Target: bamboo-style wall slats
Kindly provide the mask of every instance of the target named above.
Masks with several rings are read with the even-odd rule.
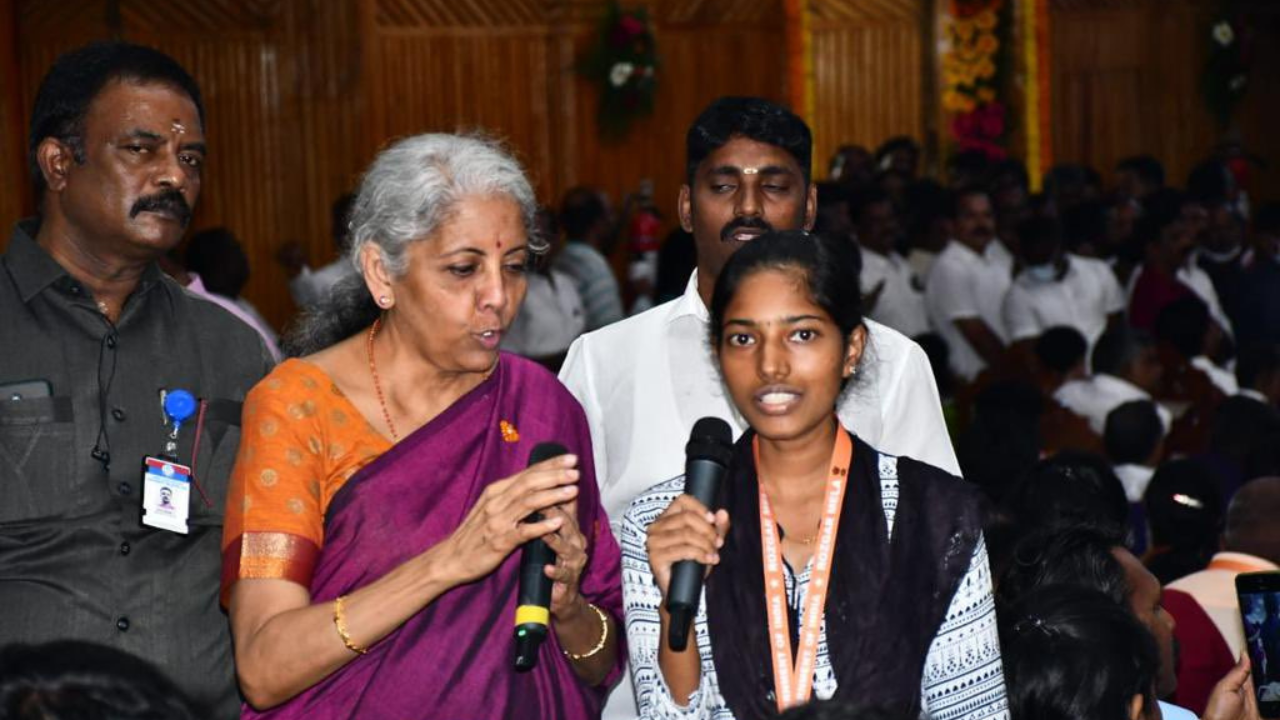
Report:
[[[670,223],[684,170],[684,133],[697,112],[717,95],[748,94],[783,100],[786,96],[785,24],[781,0],[633,0],[649,9],[662,60],[655,115],[639,120],[621,143],[600,138],[596,117],[596,90],[575,68],[593,41],[606,4],[599,0],[202,0],[196,3],[160,3],[144,0],[12,0],[0,4],[0,116],[4,129],[0,158],[7,184],[0,194],[0,222],[6,227],[33,206],[22,170],[26,130],[37,85],[57,55],[91,40],[113,37],[152,44],[176,56],[200,81],[207,103],[210,157],[194,228],[227,225],[243,240],[254,270],[246,295],[277,325],[294,314],[283,272],[272,259],[280,242],[300,240],[315,265],[330,261],[329,205],[339,194],[351,190],[376,150],[395,137],[421,132],[481,129],[506,139],[526,164],[542,199],[553,203],[572,185],[594,185],[620,199],[651,178],[657,204]],[[1053,0],[1053,118],[1056,156],[1091,163],[1106,173],[1124,155],[1146,151],[1164,158],[1175,182],[1219,137],[1198,100],[1207,0]],[[909,134],[925,142],[926,119],[929,14],[942,0],[810,0],[815,94],[815,176],[823,177],[826,160],[840,143],[875,146],[891,135]],[[1239,118],[1239,129],[1256,152],[1280,159],[1280,135],[1272,131],[1280,95],[1280,31],[1273,23],[1261,29],[1253,91]],[[1274,196],[1280,179],[1263,179]]]
[[[873,150],[885,140],[896,135],[908,135],[922,140],[923,64],[921,3],[916,0],[875,0],[871,2],[851,2],[847,0],[815,0],[813,30],[815,116],[812,120],[815,134],[815,176],[825,177],[825,164],[841,144],[859,144]]]
[[[1201,32],[1207,21],[1201,7],[1187,3],[1133,2],[1123,5],[1064,10],[1052,17],[1053,64],[1052,71],[1054,157],[1090,164],[1109,177],[1118,159],[1144,151],[1164,160],[1171,181],[1180,184],[1193,163],[1210,151],[1215,134],[1199,94],[1199,71],[1202,66],[1205,40]],[[1169,58],[1183,58],[1187,62],[1169,62]]]

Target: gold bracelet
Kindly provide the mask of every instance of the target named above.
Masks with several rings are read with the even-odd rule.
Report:
[[[588,602],[588,607],[595,611],[600,619],[602,629],[600,638],[594,647],[585,653],[581,654],[576,654],[562,649],[563,653],[572,660],[576,661],[586,659],[592,657],[600,652],[604,648],[609,636],[609,627],[608,616],[598,607]]]
[[[368,653],[368,649],[357,645],[351,638],[347,629],[344,608],[345,596],[338,596],[333,603],[333,621],[340,637],[346,647],[353,652],[358,654],[363,655]]]

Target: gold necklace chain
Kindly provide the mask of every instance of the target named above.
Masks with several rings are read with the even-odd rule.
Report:
[[[381,316],[375,320],[370,329],[367,341],[367,357],[375,391],[383,416],[392,438],[393,442],[398,442],[398,435],[390,415],[380,383],[375,361],[373,345],[374,338],[381,326]]]

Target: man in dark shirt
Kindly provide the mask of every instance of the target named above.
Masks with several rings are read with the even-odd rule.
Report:
[[[1239,278],[1238,299],[1238,334],[1242,345],[1253,344],[1280,345],[1280,203],[1270,203],[1259,209],[1255,225],[1255,244],[1251,263]]]
[[[90,46],[60,57],[41,85],[33,113],[29,152],[41,213],[15,226],[7,253],[0,260],[0,606],[0,645],[75,638],[110,645],[155,663],[216,718],[237,717],[238,704],[229,634],[218,604],[221,529],[226,486],[239,442],[240,400],[270,367],[270,357],[255,332],[224,309],[189,294],[160,271],[155,261],[180,241],[200,191],[204,150],[203,110],[197,84],[174,60],[152,49],[109,42]],[[186,534],[141,525],[145,457],[162,455],[193,469],[189,494],[174,492],[172,502],[188,517]],[[161,406],[166,393],[184,389],[199,400],[190,417],[177,428]]]

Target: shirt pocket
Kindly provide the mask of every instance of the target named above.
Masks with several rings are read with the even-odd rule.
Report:
[[[207,403],[196,468],[196,479],[204,493],[204,497],[192,497],[191,523],[198,525],[222,526],[229,480],[237,455],[240,437],[242,402],[228,399],[210,398]]]
[[[0,522],[31,519],[66,514],[84,500],[83,494],[78,491],[75,473],[75,437],[74,414],[71,398],[53,396],[0,401]]]

